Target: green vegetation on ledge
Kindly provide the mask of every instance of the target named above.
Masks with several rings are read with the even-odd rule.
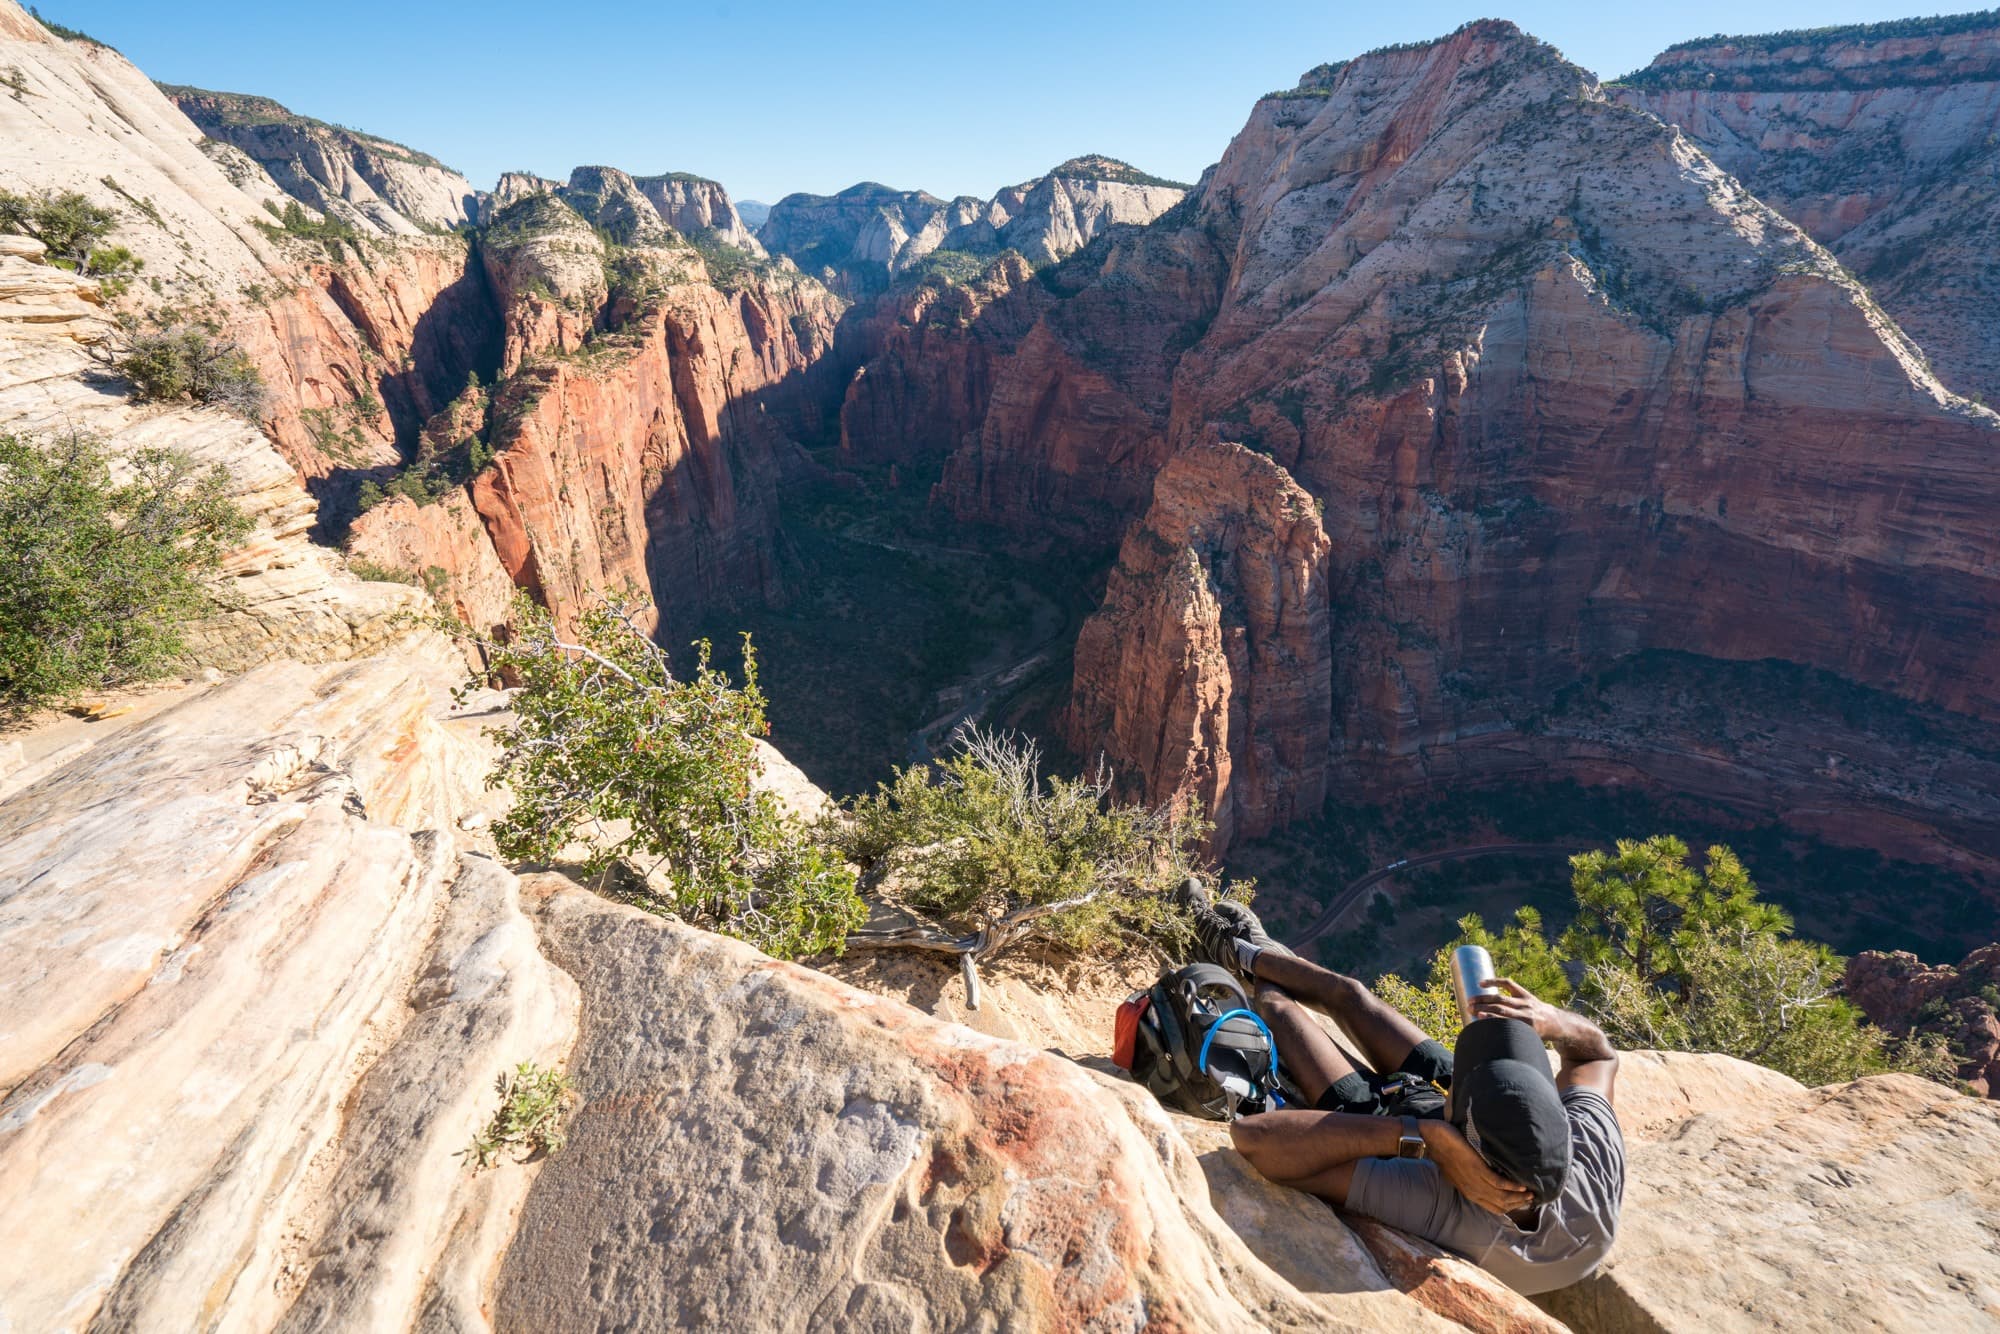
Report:
[[[707,644],[701,644],[693,670],[679,679],[639,621],[644,608],[608,600],[583,611],[574,633],[560,631],[547,612],[523,595],[516,600],[508,643],[483,645],[489,660],[471,685],[497,678],[519,684],[511,705],[516,724],[490,732],[503,749],[488,785],[511,789],[516,803],[493,831],[500,851],[517,862],[575,864],[606,887],[620,873],[619,895],[638,905],[742,938],[780,959],[838,950],[864,914],[851,871],[753,782],[759,763],[753,738],[767,730],[754,655],[745,642],[742,687],[711,666]]]
[[[53,439],[0,433],[0,562],[9,574],[0,584],[0,717],[13,716],[87,692],[151,680],[171,670],[183,652],[183,624],[212,605],[210,584],[224,553],[250,529],[250,521],[228,496],[228,474],[219,467],[203,469],[183,452],[149,449],[128,460],[132,481],[114,482],[104,445],[91,436],[73,432]]]

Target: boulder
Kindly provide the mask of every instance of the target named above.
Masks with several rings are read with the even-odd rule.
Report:
[[[2000,1321],[1995,1239],[2000,1230],[2000,1108],[1917,1078],[1892,1074],[1814,1090],[1726,1058],[1641,1055],[1628,1057],[1619,1082],[1621,1117],[1628,1129],[1629,1175],[1618,1244],[1604,1266],[1584,1282],[1541,1299],[1548,1310],[1577,1328],[1598,1331],[1932,1330],[1990,1328]]]

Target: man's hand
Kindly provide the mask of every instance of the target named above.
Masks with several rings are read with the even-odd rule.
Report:
[[[1608,1100],[1612,1099],[1618,1054],[1600,1028],[1583,1016],[1542,1001],[1513,979],[1487,979],[1482,985],[1502,988],[1508,994],[1473,998],[1475,1016],[1519,1019],[1529,1025],[1537,1036],[1554,1048],[1563,1060],[1556,1082],[1561,1089],[1580,1087],[1595,1090]]]
[[[1566,1012],[1534,996],[1527,988],[1510,978],[1484,979],[1482,987],[1501,987],[1508,994],[1475,996],[1472,1002],[1475,1015],[1481,1018],[1492,1017],[1516,1019],[1525,1022],[1544,1040],[1553,1039],[1563,1026]]]
[[[1504,1215],[1527,1206],[1532,1202],[1532,1192],[1526,1187],[1498,1175],[1455,1127],[1445,1120],[1426,1119],[1419,1122],[1428,1155],[1436,1163],[1448,1182],[1470,1202],[1492,1213]]]

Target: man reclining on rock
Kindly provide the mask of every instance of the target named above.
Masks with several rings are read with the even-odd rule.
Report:
[[[1358,981],[1304,960],[1271,939],[1248,907],[1214,902],[1193,883],[1183,893],[1196,923],[1200,956],[1242,975],[1274,1037],[1282,1066],[1313,1107],[1244,1117],[1231,1124],[1234,1145],[1263,1175],[1412,1233],[1479,1264],[1517,1290],[1530,1295],[1566,1286],[1591,1272],[1613,1244],[1624,1183],[1625,1146],[1611,1103],[1618,1055],[1600,1029],[1584,1017],[1543,1002],[1509,979],[1496,980],[1507,994],[1477,998],[1477,1014],[1450,1052]],[[1370,1068],[1358,1068],[1303,1009],[1306,1004],[1327,1012],[1362,1051]],[[1550,1077],[1544,1040],[1561,1055],[1561,1073]]]

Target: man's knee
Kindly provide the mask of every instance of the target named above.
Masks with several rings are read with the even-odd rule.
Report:
[[[1230,1123],[1230,1133],[1233,1147],[1254,1166],[1258,1166],[1260,1158],[1270,1143],[1270,1126],[1262,1116],[1249,1116],[1236,1119]]]

